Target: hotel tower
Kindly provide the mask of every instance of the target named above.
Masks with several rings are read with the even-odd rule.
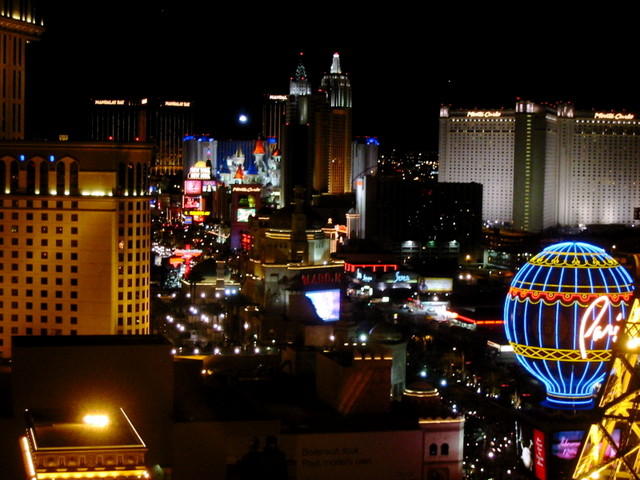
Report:
[[[640,221],[640,122],[633,113],[577,111],[572,104],[542,105],[518,100],[515,109],[455,110],[445,106],[440,109],[439,165],[439,182],[476,182],[483,185],[483,219],[487,224],[512,226],[526,231],[537,232],[549,227],[563,226],[580,227],[591,224],[615,224],[632,225]]]
[[[15,335],[52,335],[149,334],[150,233],[148,180],[153,148],[148,144],[80,143],[71,142],[0,142],[0,357],[11,357],[11,337]]]
[[[329,194],[339,194],[352,192],[351,177],[352,131],[352,91],[349,76],[343,73],[340,64],[339,53],[334,53],[330,73],[323,76],[320,89],[325,93],[329,106],[328,120],[323,126],[326,136],[329,140],[328,153],[325,165],[319,165],[314,177],[314,188],[324,192],[325,186]]]
[[[1,0],[0,5],[0,140],[8,140],[23,139],[25,132],[25,95],[26,45],[31,41],[38,40],[44,29],[37,21],[30,0]]]
[[[312,92],[311,84],[301,58],[294,77],[290,80],[290,89],[286,106],[286,122],[283,132],[283,165],[284,204],[291,202],[294,197],[294,191],[297,186],[305,187],[307,196],[314,194],[342,194],[352,192],[352,93],[349,76],[342,72],[339,54],[334,53],[329,72],[322,77],[319,88]]]

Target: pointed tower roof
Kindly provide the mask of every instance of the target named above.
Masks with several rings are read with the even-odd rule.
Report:
[[[220,174],[229,174],[231,173],[229,169],[226,161],[222,161],[224,162],[221,162],[221,167],[219,171]]]
[[[290,95],[311,95],[311,86],[307,74],[305,67],[302,63],[302,59],[303,53],[300,53],[300,57],[298,66],[295,73],[294,77],[290,79]]]
[[[254,156],[256,154],[265,154],[265,150],[261,139],[256,140],[256,144],[255,148],[253,152]]]
[[[299,59],[299,63],[297,67],[295,75],[295,79],[298,81],[305,80],[307,80],[307,75],[306,70],[302,62],[303,54],[301,51]]]
[[[243,179],[244,177],[244,173],[241,165],[238,165],[238,168],[234,177],[234,179]]]
[[[254,161],[250,161],[245,171],[245,174],[248,175],[258,175],[259,173],[255,162]]]
[[[339,53],[335,52],[337,53],[334,53],[331,67],[330,72],[332,74],[341,74],[340,60]]]
[[[352,97],[350,80],[347,74],[341,72],[340,58],[338,53],[334,53],[330,73],[324,75],[321,81],[320,90],[324,92],[332,108],[352,108]]]

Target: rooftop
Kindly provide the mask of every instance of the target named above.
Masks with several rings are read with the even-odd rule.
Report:
[[[51,449],[58,450],[62,449],[126,447],[146,447],[122,409],[105,410],[98,412],[77,412],[69,410],[29,410],[25,411],[25,419],[28,427],[32,433],[36,450]]]

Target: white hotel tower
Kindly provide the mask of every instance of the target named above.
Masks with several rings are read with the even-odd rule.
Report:
[[[551,106],[519,101],[514,110],[451,110],[448,106],[440,109],[439,178],[441,182],[477,182],[483,185],[483,219],[489,223],[511,225],[516,228],[536,232],[548,227],[596,224],[632,224],[640,219],[640,122],[634,114],[587,111],[576,111],[570,103]]]

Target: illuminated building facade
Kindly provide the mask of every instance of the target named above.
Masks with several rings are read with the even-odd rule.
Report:
[[[514,111],[486,112],[488,116],[474,116],[476,112],[455,112],[443,106],[440,112],[439,163],[439,182],[474,182],[483,185],[483,195],[482,210],[483,220],[498,222],[510,222],[513,217],[512,205],[513,199],[513,183],[514,173],[513,168],[515,117]]]
[[[0,51],[3,55],[0,59],[0,140],[19,140],[24,139],[25,127],[25,91],[26,69],[26,46],[29,42],[38,40],[44,31],[43,27],[36,17],[31,0],[8,0],[0,3]]]
[[[511,225],[516,228],[534,232],[557,226],[581,226],[591,224],[634,224],[640,217],[640,191],[637,187],[637,180],[640,176],[640,123],[634,114],[579,111],[569,104],[550,106],[519,100],[514,110],[453,110],[444,106],[440,111],[440,134],[439,145],[440,161],[439,182],[476,182],[483,185],[483,220],[494,225]]]
[[[325,93],[329,106],[329,114],[326,124],[322,126],[329,141],[327,163],[318,165],[314,177],[314,188],[320,192],[326,191],[330,194],[339,194],[352,192],[351,176],[352,114],[352,93],[350,81],[348,75],[343,73],[341,69],[339,54],[334,53],[329,75],[325,74],[321,82],[320,90]],[[327,177],[326,186],[324,180],[325,170]]]
[[[0,269],[0,356],[11,357],[11,336],[20,335],[149,334],[150,221],[149,217],[148,180],[152,147],[146,144],[12,142],[0,145]]]
[[[131,480],[151,477],[145,463],[146,446],[124,411],[112,409],[108,411],[100,410],[100,414],[83,412],[30,410],[25,411],[26,433],[20,440],[27,478],[34,480],[43,479],[78,479],[99,477],[120,480]]]
[[[186,135],[192,133],[194,118],[192,102],[187,101],[150,98],[140,99],[93,99],[90,116],[89,140],[101,142],[107,141],[124,142],[141,142],[154,144],[156,148],[150,174],[156,176],[181,174],[183,167],[183,140]]]

